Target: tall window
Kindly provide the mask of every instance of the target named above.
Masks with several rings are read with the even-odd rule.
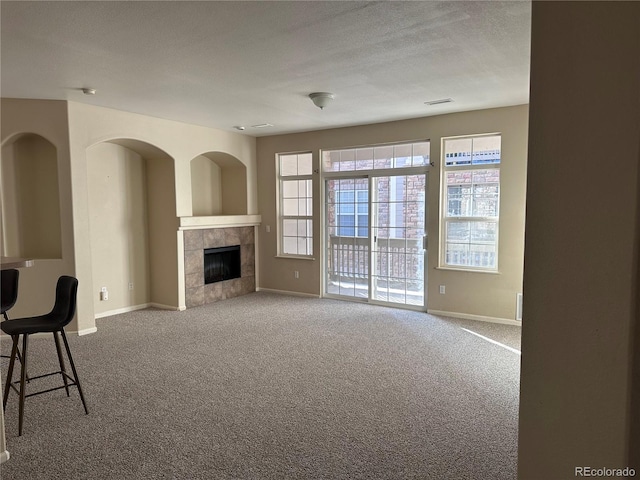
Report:
[[[291,256],[311,256],[313,252],[312,207],[313,198],[312,190],[312,153],[278,154],[279,190],[279,254]]]
[[[441,252],[440,265],[446,267],[496,271],[498,266],[499,197],[500,187],[501,135],[488,135],[450,138],[443,139],[442,151],[443,159],[443,177],[441,221]]]

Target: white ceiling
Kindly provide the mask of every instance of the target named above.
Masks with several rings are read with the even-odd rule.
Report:
[[[332,1],[154,1],[81,1],[4,1],[0,2],[1,26],[1,93],[3,97],[71,100],[231,131],[236,124],[246,126],[245,134],[258,136],[420,117],[429,115],[527,103],[529,87],[530,37],[530,2]],[[335,93],[335,100],[322,111],[306,97],[317,90]],[[423,102],[450,97],[455,102],[438,106],[427,106]],[[93,97],[82,95],[81,87],[94,87],[98,93]],[[272,123],[272,128],[256,129],[250,125]]]

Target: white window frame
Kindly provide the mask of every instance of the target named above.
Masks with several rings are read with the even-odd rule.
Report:
[[[312,152],[308,151],[294,152],[280,153],[276,154],[277,188],[278,207],[277,210],[278,226],[277,257],[313,259],[313,245],[314,241],[313,226],[313,168],[312,165],[308,173],[283,175],[281,164],[282,157],[299,156],[309,156],[312,164],[313,160]],[[300,180],[309,181],[310,189],[307,197],[299,197],[297,199],[306,198],[311,200],[311,206],[304,215],[284,215],[284,200],[285,202],[283,182],[288,181],[297,181]],[[293,236],[285,235],[285,230],[284,225],[286,220],[291,220],[307,222],[310,230],[306,235],[301,235]],[[285,238],[290,238],[292,237],[300,239],[304,238],[307,244],[308,253],[285,253]]]
[[[452,140],[462,140],[498,136],[502,142],[502,133],[489,133],[485,134],[445,137],[441,138],[441,174],[440,221],[439,268],[444,269],[472,271],[478,272],[497,273],[499,265],[500,206],[501,160],[501,147],[499,161],[494,163],[485,163],[481,161],[475,164],[465,164],[474,157],[473,152],[468,160],[464,155],[464,163],[447,166],[446,162],[447,158],[457,158],[446,155],[445,146],[446,142]],[[448,210],[449,201],[448,196],[447,173],[454,172],[469,172],[495,169],[499,172],[500,178],[498,185],[496,216],[448,216]],[[495,266],[485,266],[463,265],[447,262],[447,229],[448,223],[453,221],[477,223],[489,222],[495,224],[495,240],[493,244],[495,249]]]
[[[369,223],[369,217],[368,190],[354,190],[340,190],[336,192],[337,196],[339,197],[347,193],[353,194],[354,198],[354,201],[348,204],[352,205],[354,209],[354,213],[342,213],[338,211],[336,212],[338,228],[353,228],[354,232],[353,237],[363,237],[358,234],[358,230],[364,226],[360,224],[359,220],[361,216],[366,216],[367,221],[365,227],[368,231]],[[354,226],[341,226],[339,217],[352,217],[354,221]],[[366,205],[367,209],[367,213],[358,212],[358,207],[361,205]],[[367,199],[367,202],[358,202],[360,194],[364,194]],[[346,205],[346,202],[341,202],[337,197],[336,205]],[[339,231],[338,236],[348,237],[348,235],[341,235],[340,230]]]

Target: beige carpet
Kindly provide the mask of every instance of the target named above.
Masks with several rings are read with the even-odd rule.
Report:
[[[97,320],[98,333],[69,339],[91,414],[85,416],[76,390],[67,398],[63,390],[27,399],[23,437],[17,437],[17,395],[11,393],[5,419],[10,460],[1,466],[2,480],[77,479],[516,479],[517,425],[520,356],[466,331],[463,327],[518,349],[520,328],[440,318],[416,312],[332,300],[301,298],[260,292],[181,312],[145,310]],[[57,362],[52,338],[34,338],[31,343],[29,374],[36,375],[47,371]],[[3,354],[9,349],[9,341],[2,341]],[[2,360],[3,379],[9,362]]]

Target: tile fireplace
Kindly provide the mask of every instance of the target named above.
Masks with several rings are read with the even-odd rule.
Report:
[[[253,226],[242,226],[238,227],[211,228],[184,230],[185,280],[185,299],[187,308],[215,302],[221,300],[246,294],[255,291],[255,235]],[[208,276],[205,272],[205,256],[216,251],[219,255],[215,265],[210,267]],[[232,258],[238,263],[234,266],[222,266],[222,260]],[[210,280],[215,277],[214,281],[207,283],[206,276]]]

